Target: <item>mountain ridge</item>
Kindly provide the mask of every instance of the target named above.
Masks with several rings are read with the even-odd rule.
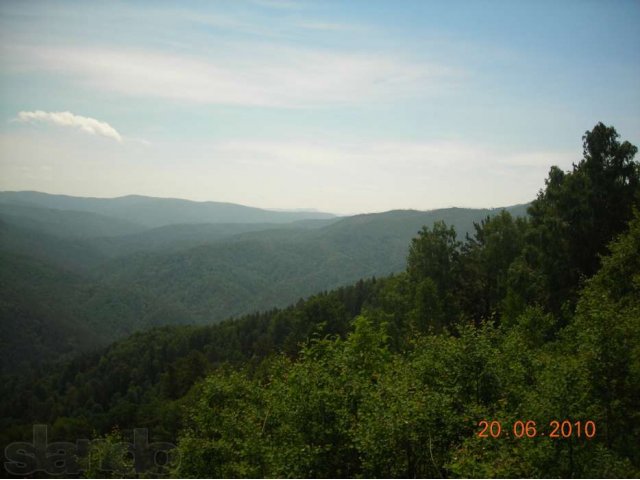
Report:
[[[311,295],[350,284],[362,278],[380,277],[404,270],[407,245],[423,226],[442,220],[455,227],[461,238],[473,231],[473,224],[502,210],[452,208],[427,211],[400,210],[343,217],[297,220],[285,223],[179,223],[155,227],[147,227],[103,214],[3,202],[0,197],[0,254],[14,259],[0,267],[0,276],[7,285],[23,285],[19,288],[4,289],[1,298],[7,308],[1,314],[3,324],[10,325],[16,315],[22,318],[25,330],[24,340],[6,344],[7,350],[28,354],[27,339],[34,338],[44,361],[82,349],[83,344],[102,345],[128,334],[154,326],[177,324],[211,324],[229,318],[277,307],[283,308]],[[37,288],[16,275],[23,269],[45,279]],[[526,204],[505,208],[516,216],[526,215]],[[47,330],[49,326],[62,332],[58,337],[38,334]],[[31,290],[30,304],[18,301]],[[68,312],[65,303],[70,301],[79,308]],[[50,319],[43,313],[54,307]]]
[[[67,195],[50,194],[33,191],[0,192],[0,204],[19,204],[61,210],[86,211],[110,216],[138,224],[150,228],[179,223],[288,223],[298,220],[335,218],[334,214],[323,212],[274,211],[232,203],[208,201],[201,202],[182,199],[130,195],[112,198],[78,197]]]

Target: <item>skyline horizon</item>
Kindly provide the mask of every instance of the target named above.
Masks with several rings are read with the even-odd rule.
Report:
[[[136,193],[152,196],[221,201],[272,208],[311,208],[343,214],[409,208],[444,208],[455,204],[474,208],[530,202],[538,194],[552,164],[565,171],[581,159],[583,134],[599,122],[615,127],[622,139],[640,145],[640,30],[640,4],[626,0],[615,4],[570,1],[559,4],[491,0],[487,3],[408,0],[400,5],[383,0],[361,3],[297,0],[186,1],[178,5],[150,2],[84,3],[71,0],[22,2],[9,0],[0,3],[0,190],[30,190],[110,197]]]
[[[33,193],[51,196],[65,197],[81,199],[90,199],[111,200],[122,199],[130,197],[138,197],[150,199],[165,200],[176,200],[204,204],[208,203],[232,205],[273,212],[306,213],[328,214],[337,217],[344,217],[364,215],[378,214],[397,211],[406,211],[429,212],[441,210],[452,209],[485,210],[498,210],[530,204],[534,199],[530,201],[496,206],[477,206],[451,205],[429,208],[406,207],[404,208],[393,208],[385,210],[369,211],[340,212],[323,210],[313,207],[265,207],[229,201],[211,199],[197,200],[184,197],[166,197],[133,193],[114,196],[101,196],[46,192],[37,190],[0,190],[0,194],[7,193]]]

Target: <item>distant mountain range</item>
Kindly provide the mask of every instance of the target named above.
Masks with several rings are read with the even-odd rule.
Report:
[[[404,269],[407,247],[420,228],[441,219],[455,227],[460,237],[473,231],[473,224],[501,210],[452,208],[427,211],[403,210],[343,217],[314,212],[275,212],[228,204],[131,196],[112,199],[89,199],[29,192],[1,192],[0,199],[0,318],[3,330],[16,333],[2,339],[2,369],[32,364],[102,345],[136,331],[167,324],[208,324],[251,312],[286,306],[304,297],[373,276],[384,276]],[[505,208],[516,216],[526,215],[526,204]]]
[[[114,198],[89,198],[47,194],[29,191],[19,192],[0,192],[0,203],[60,210],[67,210],[105,215],[151,228],[180,223],[286,223],[303,219],[321,219],[334,218],[333,214],[311,211],[273,211],[230,203],[214,202],[198,202],[180,199],[160,198],[132,195]]]

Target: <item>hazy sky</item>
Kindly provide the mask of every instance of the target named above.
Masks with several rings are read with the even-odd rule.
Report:
[[[640,145],[640,1],[503,1],[363,1],[254,0],[221,2],[0,2],[0,190],[32,190],[88,196],[150,195],[233,202],[268,208],[314,208],[337,213],[379,211],[400,208],[428,209],[449,206],[493,207],[530,201],[542,186],[550,165],[567,169],[581,157],[581,135],[599,121],[615,126],[623,138]]]

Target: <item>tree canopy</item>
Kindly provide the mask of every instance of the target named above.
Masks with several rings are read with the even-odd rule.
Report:
[[[531,205],[528,218],[516,218],[504,211],[476,222],[472,233],[459,240],[455,228],[440,221],[419,230],[409,246],[405,271],[318,294],[287,307],[231,319],[217,325],[163,327],[137,333],[98,353],[81,355],[60,368],[5,379],[2,385],[3,443],[28,438],[35,422],[51,425],[51,438],[71,440],[92,434],[99,441],[91,448],[101,458],[116,459],[112,474],[194,477],[432,477],[640,477],[640,258],[640,169],[634,158],[636,147],[620,140],[614,128],[598,124],[584,136],[584,157],[568,172],[552,167],[543,190]],[[175,442],[175,462],[132,472],[133,465],[122,453],[121,445],[139,427],[148,428],[153,441]],[[104,475],[99,469],[85,468],[85,476]]]

